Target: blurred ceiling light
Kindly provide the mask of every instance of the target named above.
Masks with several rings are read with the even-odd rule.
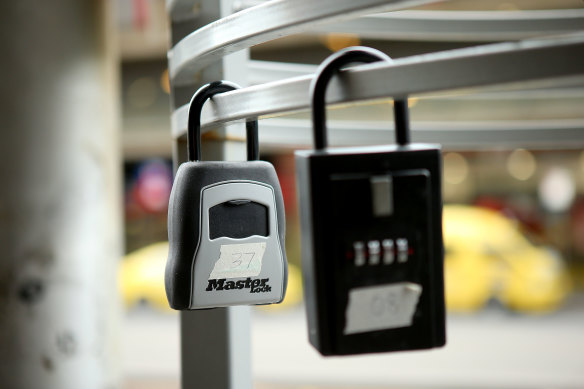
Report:
[[[469,167],[467,161],[460,153],[451,152],[446,154],[443,158],[444,172],[444,178],[447,183],[452,184],[460,184],[466,179],[468,175]]]
[[[133,106],[137,108],[147,108],[151,106],[155,102],[157,93],[157,85],[153,78],[149,77],[143,77],[137,79],[130,84],[127,90],[127,95],[128,103]]]
[[[352,46],[357,46],[361,44],[361,40],[357,34],[345,33],[333,33],[331,34],[327,34],[322,38],[325,46],[331,51],[335,52],[344,48]]]
[[[538,190],[539,197],[542,204],[549,212],[563,212],[569,209],[574,200],[576,192],[575,188],[575,184],[568,169],[557,167],[553,167],[547,172],[545,174],[539,185]]]
[[[169,73],[168,69],[166,69],[162,72],[160,80],[160,85],[162,89],[166,94],[170,94],[170,86]]]
[[[511,176],[518,180],[525,181],[532,177],[536,170],[537,163],[533,154],[527,150],[523,149],[515,149],[507,158],[506,164],[508,172]]]

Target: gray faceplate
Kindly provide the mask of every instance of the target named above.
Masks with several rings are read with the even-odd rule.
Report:
[[[279,240],[274,191],[271,186],[264,183],[252,181],[228,181],[206,186],[201,192],[201,203],[200,237],[195,256],[190,309],[241,305],[265,304],[279,302],[283,299],[284,279],[285,274],[281,244]],[[250,200],[266,206],[268,210],[269,224],[269,233],[267,237],[255,235],[241,239],[223,237],[209,240],[209,209],[214,206],[231,200]],[[233,285],[236,289],[225,289]],[[240,251],[243,246],[243,258]]]

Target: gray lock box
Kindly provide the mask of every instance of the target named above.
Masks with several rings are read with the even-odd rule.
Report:
[[[196,92],[191,101],[188,134],[189,161],[181,164],[177,171],[170,198],[168,223],[169,251],[165,274],[165,287],[170,306],[175,309],[183,310],[233,306],[279,303],[284,299],[287,283],[287,264],[285,250],[285,217],[282,193],[274,167],[266,161],[259,161],[257,126],[257,121],[246,122],[248,161],[200,161],[200,115],[204,102],[215,94],[233,90],[238,86],[222,81],[205,85]]]

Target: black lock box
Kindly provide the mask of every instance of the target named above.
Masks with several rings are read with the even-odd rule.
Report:
[[[351,62],[372,62],[386,58],[382,53],[366,48],[350,48],[334,54],[321,66],[312,88],[316,150],[296,151],[297,188],[300,204],[303,273],[310,342],[322,355],[343,355],[439,347],[445,344],[441,179],[441,155],[439,145],[408,144],[407,101],[399,100],[395,102],[398,145],[349,148],[326,148],[326,134],[324,126],[324,90],[334,71]]]

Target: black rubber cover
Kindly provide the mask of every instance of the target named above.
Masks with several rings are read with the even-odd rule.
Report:
[[[278,178],[273,165],[265,161],[199,161],[195,162],[186,162],[180,165],[176,174],[169,202],[168,221],[169,253],[165,273],[165,287],[170,307],[179,310],[188,310],[190,305],[190,296],[192,288],[192,272],[196,250],[199,239],[200,205],[200,194],[203,187],[224,181],[241,180],[255,181],[271,185],[274,189],[279,238],[282,249],[284,272],[284,296],[286,291],[287,269],[287,263],[285,249],[285,214],[282,194]]]

